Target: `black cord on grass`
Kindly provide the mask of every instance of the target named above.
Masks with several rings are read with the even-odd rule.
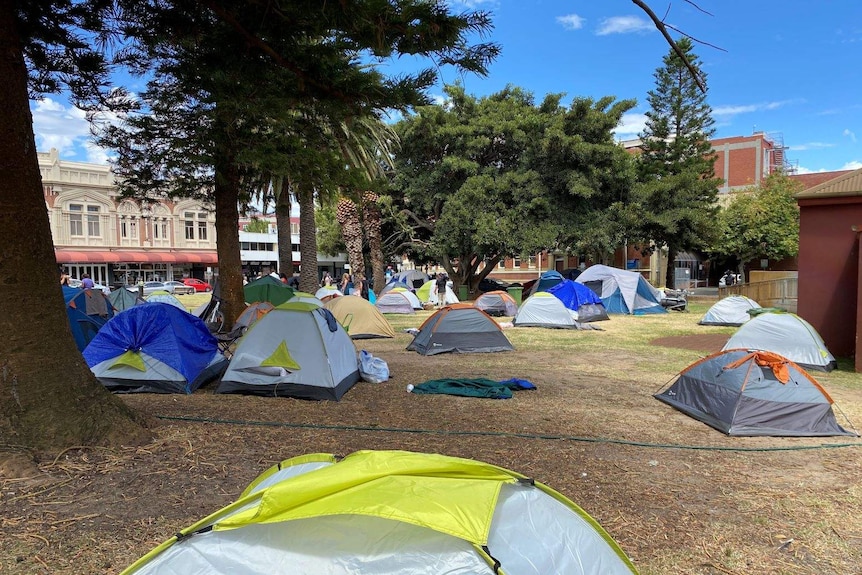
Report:
[[[341,431],[364,431],[398,433],[468,436],[481,436],[544,440],[556,440],[591,443],[614,444],[649,448],[741,452],[766,452],[797,451],[854,447],[862,447],[862,442],[825,444],[781,447],[732,447],[650,443],[608,438],[595,438],[550,434],[540,434],[509,432],[477,431],[460,431],[362,426],[289,423],[283,422],[219,419],[179,416],[155,415],[160,420],[219,424],[294,428]]]

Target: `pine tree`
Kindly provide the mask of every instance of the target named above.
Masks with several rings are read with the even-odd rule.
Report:
[[[641,135],[642,149],[639,164],[639,181],[634,194],[636,209],[640,211],[641,226],[630,240],[646,240],[659,249],[664,246],[668,249],[668,264],[665,286],[674,287],[674,261],[678,251],[705,248],[715,232],[716,199],[719,180],[714,178],[714,161],[709,140],[714,132],[711,108],[707,102],[707,93],[698,86],[682,58],[671,49],[655,73],[656,85],[648,94],[649,109],[645,129]],[[676,43],[706,85],[706,79],[690,40],[683,38]]]

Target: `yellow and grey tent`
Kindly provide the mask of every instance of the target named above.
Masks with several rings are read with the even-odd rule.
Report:
[[[313,454],[286,460],[263,473],[230,505],[176,534],[123,571],[123,575],[152,575],[161,573],[254,575],[276,573],[344,575],[362,574],[461,575],[630,575],[637,572],[631,561],[593,518],[560,493],[521,474],[475,460],[401,451],[358,451],[340,460],[330,454]]]
[[[374,304],[361,297],[343,297],[331,299],[324,304],[348,333],[352,339],[391,338],[395,337],[395,332],[392,326]]]

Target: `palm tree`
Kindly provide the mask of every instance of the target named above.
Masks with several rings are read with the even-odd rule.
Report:
[[[363,194],[362,198],[363,220],[370,253],[370,257],[373,275],[373,285],[379,291],[383,286],[385,281],[384,268],[385,263],[382,247],[382,237],[381,233],[382,221],[382,216],[380,208],[377,203],[379,199],[378,195],[370,191]]]

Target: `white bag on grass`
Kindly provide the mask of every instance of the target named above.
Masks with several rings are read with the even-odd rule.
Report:
[[[360,355],[360,376],[364,381],[372,383],[381,383],[388,380],[390,375],[388,365],[383,359],[374,356],[365,350],[361,350]]]

